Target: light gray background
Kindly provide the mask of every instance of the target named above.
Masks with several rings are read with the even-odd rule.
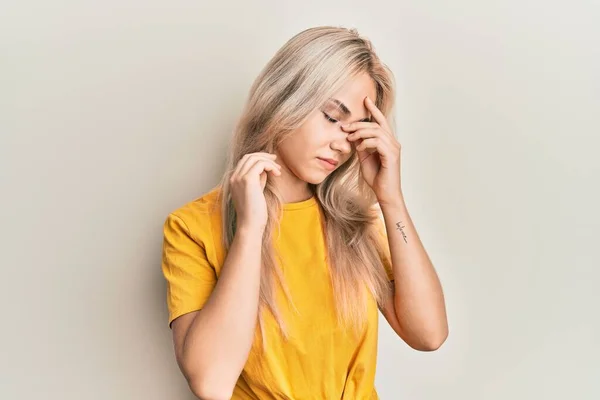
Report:
[[[412,351],[382,321],[376,384],[382,399],[600,399],[598,231],[600,224],[599,98],[600,90],[600,8],[597,1],[304,1],[216,2],[190,1],[37,1],[4,3],[0,11],[0,204],[2,270],[0,352],[0,399],[146,399],[193,399],[174,362],[160,264],[162,224],[168,212],[212,188],[223,171],[224,151],[252,80],[275,51],[290,37],[306,27],[329,24],[355,27],[372,39],[381,57],[395,72],[398,85],[398,130],[403,149],[402,174],[409,211],[442,279],[448,303],[450,337],[441,349],[431,354]]]

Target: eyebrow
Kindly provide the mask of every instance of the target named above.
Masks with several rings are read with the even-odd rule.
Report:
[[[334,98],[331,98],[328,100],[336,104],[341,112],[344,116],[345,117],[350,117],[352,114],[345,104],[338,100]],[[368,122],[370,121],[370,117],[366,117],[356,122]]]

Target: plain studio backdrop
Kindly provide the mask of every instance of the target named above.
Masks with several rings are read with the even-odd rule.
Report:
[[[408,208],[444,285],[451,333],[443,348],[431,353],[415,352],[396,337],[381,317],[376,386],[382,399],[454,399],[459,400],[600,399],[600,316],[598,232],[600,225],[600,122],[600,7],[596,1],[347,1],[261,2],[145,1],[34,1],[4,3],[0,11],[0,206],[2,270],[0,352],[0,399],[189,400],[193,398],[175,363],[165,303],[165,283],[160,270],[162,225],[168,213],[214,186],[222,173],[232,129],[254,78],[277,49],[300,30],[319,25],[354,27],[373,41],[377,51],[394,72],[397,80],[397,130],[402,149],[402,178]]]

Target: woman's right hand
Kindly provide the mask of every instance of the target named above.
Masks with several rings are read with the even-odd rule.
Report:
[[[237,216],[237,229],[241,226],[246,226],[254,228],[262,229],[266,226],[267,218],[267,208],[264,194],[267,178],[267,172],[277,176],[281,176],[281,166],[275,162],[276,155],[264,152],[258,152],[245,154],[240,160],[230,178],[230,182],[231,194]]]

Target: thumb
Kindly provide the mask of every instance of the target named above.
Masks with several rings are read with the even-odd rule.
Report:
[[[260,180],[261,188],[263,191],[266,185],[267,179],[267,171],[263,171],[260,175]]]

